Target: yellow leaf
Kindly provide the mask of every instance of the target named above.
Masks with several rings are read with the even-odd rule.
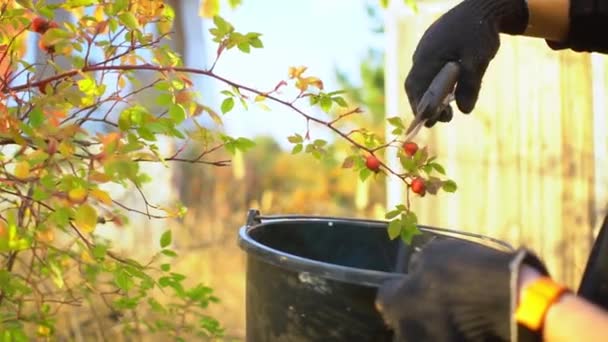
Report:
[[[22,180],[27,178],[30,174],[30,166],[28,162],[26,161],[22,161],[16,164],[14,174],[15,172],[15,177]]]
[[[100,22],[105,19],[104,11],[104,7],[103,5],[99,5],[95,8],[94,15],[95,19],[99,22]]]
[[[120,75],[118,79],[118,85],[120,89],[121,87],[121,89],[126,87],[126,81],[124,76],[122,75]]]
[[[49,243],[53,241],[55,236],[54,233],[55,232],[51,229],[45,229],[47,230],[37,232],[36,235],[38,241],[43,242]]]
[[[255,102],[260,102],[265,100],[266,98],[266,96],[264,95],[260,95],[262,94],[258,95],[255,98]]]
[[[89,175],[89,180],[94,181],[100,183],[105,183],[111,180],[111,178],[107,175],[106,174],[95,171],[92,171]]]
[[[87,250],[83,250],[85,251],[82,251],[81,256],[82,261],[83,261],[90,264],[95,263],[94,259],[93,259],[90,254]]]
[[[73,155],[74,151],[74,146],[70,143],[66,141],[62,141],[59,145],[58,149],[61,154],[66,157],[69,157]]]
[[[307,69],[307,67],[305,66],[301,66],[297,67],[290,67],[289,70],[288,74],[290,79],[297,78],[299,78]]]
[[[75,189],[71,189],[68,193],[68,197],[72,202],[77,203],[83,203],[87,196],[87,190],[83,188],[73,188]]]
[[[96,209],[88,204],[84,204],[77,209],[74,220],[74,223],[77,228],[87,233],[93,232],[97,223],[98,216]]]
[[[51,332],[51,330],[49,327],[42,325],[38,325],[37,330],[38,335],[41,336],[49,336]]]
[[[218,14],[219,14],[220,5],[219,0],[202,0],[202,2],[199,11],[199,15],[204,18],[212,18]]]
[[[95,189],[91,190],[91,195],[100,202],[108,205],[112,204],[112,200],[110,196],[107,192],[100,189]]]
[[[306,82],[307,83],[310,85],[317,87],[317,88],[322,90],[323,88],[323,83],[319,78],[315,77],[309,77],[305,78]]]

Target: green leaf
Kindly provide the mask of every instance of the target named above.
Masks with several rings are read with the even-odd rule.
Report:
[[[50,193],[39,187],[35,188],[32,196],[34,200],[39,201],[43,201],[51,197],[51,193]]]
[[[239,137],[239,138],[235,140],[235,148],[244,152],[254,147],[255,147],[255,142],[249,139],[243,137]]]
[[[71,8],[78,7],[84,7],[93,5],[98,3],[98,0],[67,0],[65,4],[66,6]]]
[[[359,177],[362,182],[364,182],[372,173],[372,171],[367,168],[362,168],[359,172]]]
[[[401,232],[401,238],[404,243],[409,245],[412,241],[415,236],[420,235],[422,234],[418,228],[415,224],[408,223],[403,226]]]
[[[332,98],[334,102],[338,104],[341,107],[347,107],[348,105],[346,101],[341,97],[335,97],[333,98]]]
[[[166,311],[166,309],[155,299],[151,297],[149,298],[148,299],[148,303],[153,311],[161,313],[165,313]]]
[[[169,272],[171,268],[171,265],[169,264],[161,264],[160,269],[161,267],[161,270],[165,272]]]
[[[315,139],[313,142],[314,146],[319,147],[323,147],[327,145],[327,141],[326,141],[322,139]]]
[[[162,254],[169,257],[177,257],[177,253],[171,250],[165,249],[161,251]]]
[[[70,214],[70,210],[68,208],[62,207],[58,207],[60,208],[56,208],[54,212],[50,214],[50,220],[58,226],[60,227],[64,227],[68,225],[69,223]]]
[[[122,12],[118,17],[122,23],[130,29],[133,30],[137,29],[139,25],[137,19],[133,13],[129,12]]]
[[[170,230],[166,230],[162,235],[160,239],[160,247],[163,248],[164,248],[170,245],[172,241],[172,231]]]
[[[125,269],[121,268],[118,268],[114,273],[114,279],[115,283],[119,288],[123,290],[128,291],[133,287],[134,283],[132,277]]]
[[[49,46],[55,45],[69,40],[75,37],[73,34],[67,31],[61,29],[55,28],[51,28],[45,32],[41,39],[44,45]]]
[[[416,165],[415,161],[411,158],[406,156],[400,156],[400,159],[402,166],[406,172],[411,173],[415,171],[416,169]]]
[[[95,259],[102,260],[105,258],[107,251],[108,246],[98,244],[96,245],[95,245],[91,251],[92,255]]]
[[[229,0],[229,6],[233,9],[240,5],[242,1],[243,0]]]
[[[387,121],[393,126],[399,128],[405,128],[402,120],[400,117],[392,117],[387,119]]]
[[[234,108],[234,99],[231,97],[228,98],[224,99],[221,105],[221,110],[223,114],[225,114]]]
[[[332,106],[332,99],[326,96],[322,96],[320,100],[320,105],[323,111],[328,112],[330,111]]]
[[[293,148],[291,152],[293,154],[297,154],[301,152],[302,152],[303,148],[303,144],[299,143],[297,144],[293,147]]]
[[[173,95],[168,93],[160,93],[156,98],[156,103],[161,106],[168,106],[172,104],[173,104]]]
[[[430,163],[429,165],[439,173],[445,175],[445,170],[440,164],[436,163]]]
[[[249,53],[250,51],[250,46],[248,42],[245,42],[237,44],[238,49],[242,51],[242,52]]]
[[[390,211],[385,214],[385,218],[390,220],[398,216],[401,212],[401,210],[394,210]]]
[[[185,110],[182,105],[178,104],[174,104],[170,106],[169,105],[168,115],[176,122],[174,123],[178,124],[182,122],[186,119],[187,115]]]
[[[456,191],[457,190],[457,186],[455,182],[451,180],[447,180],[442,184],[442,188],[444,191],[452,193]]]
[[[392,240],[398,237],[401,233],[402,227],[401,222],[399,219],[395,219],[390,222],[388,226],[388,234],[390,239]]]
[[[258,38],[256,37],[251,39],[250,38],[249,43],[250,45],[255,48],[263,48],[263,44],[261,40]]]
[[[50,261],[49,264],[51,272],[51,278],[52,280],[59,289],[63,288],[64,284],[63,273],[61,267],[54,261]]]
[[[290,143],[302,143],[303,141],[303,137],[299,134],[295,134],[291,136],[290,136],[287,138]]]
[[[29,122],[32,127],[37,128],[41,126],[44,122],[45,121],[45,117],[43,112],[39,107],[35,107],[29,114]]]

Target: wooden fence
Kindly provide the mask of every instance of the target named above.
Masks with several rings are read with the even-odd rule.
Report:
[[[524,245],[539,253],[557,279],[577,288],[591,246],[608,204],[608,161],[608,114],[604,99],[608,95],[606,66],[608,59],[590,54],[579,54],[569,51],[556,52],[549,49],[543,40],[502,35],[501,49],[487,71],[477,106],[469,116],[458,113],[450,124],[440,124],[419,134],[418,142],[429,146],[459,186],[457,193],[416,200],[414,204],[421,224],[451,228],[480,233],[505,240],[515,246]],[[387,58],[386,62],[387,116],[402,115],[409,121],[412,116],[402,84],[411,66],[411,57],[418,41],[430,23],[456,2],[425,2],[420,4],[418,13],[414,13],[398,1],[394,1],[387,17]],[[389,180],[388,206],[403,202],[403,187],[393,180]]]

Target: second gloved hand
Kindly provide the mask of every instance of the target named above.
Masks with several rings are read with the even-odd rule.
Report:
[[[421,39],[413,55],[413,65],[406,78],[405,88],[411,108],[415,112],[418,103],[431,82],[443,66],[450,61],[456,61],[460,63],[461,71],[455,94],[456,103],[460,111],[468,114],[475,108],[483,76],[490,62],[495,56],[500,46],[499,33],[522,34],[526,29],[528,22],[528,11],[525,0],[465,0],[442,16],[429,27]],[[440,115],[438,121],[449,122],[453,116],[451,107],[447,107]],[[430,127],[436,123],[429,120],[425,126]]]
[[[509,341],[511,337],[512,311],[512,299],[516,298],[517,288],[510,285],[512,281],[518,284],[521,265],[530,266],[540,274],[547,275],[547,270],[539,259],[524,249],[514,252],[503,252],[462,240],[450,239],[430,242],[410,260],[408,273],[402,279],[390,281],[379,288],[376,303],[377,307],[388,326],[394,330],[396,337],[395,341],[414,341],[418,342],[431,341],[443,342],[454,341]]]

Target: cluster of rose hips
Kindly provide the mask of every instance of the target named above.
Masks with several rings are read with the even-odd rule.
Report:
[[[58,28],[60,26],[54,21],[50,21],[42,17],[37,17],[32,20],[31,26],[31,31],[35,32],[42,35],[47,31],[54,28]],[[48,53],[53,53],[54,51],[53,46],[49,46],[45,45],[42,39],[39,39],[38,45],[40,49]]]
[[[426,193],[426,186],[423,178],[417,177],[411,181],[410,186],[413,192],[423,197]],[[376,173],[380,171],[381,164],[379,159],[373,154],[369,154],[366,158],[366,167],[370,170]],[[402,148],[405,154],[409,157],[413,157],[419,149],[418,145],[415,142],[407,141],[402,144]]]

